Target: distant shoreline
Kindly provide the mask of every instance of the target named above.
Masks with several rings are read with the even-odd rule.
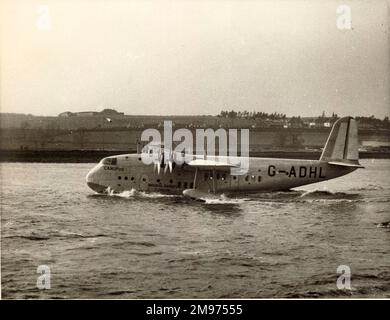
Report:
[[[92,150],[54,150],[56,151],[44,150],[39,151],[33,150],[0,150],[0,162],[30,162],[53,163],[92,163],[100,161],[103,158],[111,155],[131,153],[135,153],[137,150],[110,151]],[[314,160],[319,159],[321,152],[317,151],[266,151],[262,152],[254,152],[249,155],[255,157],[284,158],[297,159],[303,159]],[[358,156],[362,159],[390,159],[390,152],[360,152]]]

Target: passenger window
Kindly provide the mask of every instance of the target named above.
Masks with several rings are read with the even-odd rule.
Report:
[[[190,187],[192,190],[194,185],[193,182],[190,183]]]
[[[187,189],[188,183],[186,182],[184,182],[184,189]]]
[[[181,182],[179,180],[178,184],[178,188],[181,188]]]
[[[126,180],[128,180],[128,177],[126,176],[123,178]]]
[[[261,182],[261,176],[258,176],[258,182]]]
[[[226,179],[226,174],[223,174],[221,179],[224,180]]]
[[[121,180],[121,176],[118,176],[118,180]]]
[[[249,181],[249,176],[246,176],[245,179],[245,181]]]

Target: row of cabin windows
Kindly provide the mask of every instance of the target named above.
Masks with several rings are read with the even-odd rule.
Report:
[[[193,188],[193,182],[187,183],[189,182],[186,182],[178,181],[177,185],[179,189],[180,188],[183,186],[184,189],[188,188],[188,186],[191,188]],[[173,181],[171,178],[169,181],[170,185],[171,183],[172,185]],[[159,179],[157,179],[157,181],[159,184],[161,180]]]
[[[220,174],[218,171],[216,174],[216,178],[217,180],[221,179],[222,181],[226,180],[226,174],[224,173]],[[204,180],[207,181],[209,179],[213,180],[213,173],[206,172],[204,175]]]
[[[183,188],[186,189],[189,185],[191,189],[192,187],[193,189],[193,182],[189,183],[187,182],[183,182]],[[178,188],[180,188],[182,187],[182,183],[180,180],[178,183]],[[160,183],[161,181],[160,179],[156,179],[157,183]],[[173,181],[171,178],[169,181],[170,185],[171,183],[172,185]],[[130,181],[134,181],[135,178],[133,177],[131,177]],[[121,180],[122,178],[122,176],[118,176],[118,180]],[[128,180],[128,177],[126,176],[124,176],[124,180]],[[145,180],[147,179],[143,178],[143,182],[147,181]]]
[[[213,180],[213,174],[211,173],[205,173],[204,178],[206,182],[209,179]],[[222,181],[226,180],[226,174],[219,175],[221,174],[217,173],[216,176],[216,178],[217,180],[221,179]],[[248,176],[248,174],[245,178],[245,181],[249,182],[250,178],[251,180],[252,181],[256,181],[256,176],[252,175],[253,176]],[[257,182],[261,182],[261,176],[257,176]],[[183,184],[184,188],[187,188],[188,184],[189,183],[185,182]],[[182,183],[180,180],[178,183],[178,187],[181,188]],[[118,176],[118,180],[122,180],[122,176]],[[128,176],[124,176],[124,180],[128,180]],[[232,176],[233,180],[236,180],[237,178],[236,176]],[[171,185],[173,182],[173,180],[171,178],[169,182]],[[136,178],[132,177],[130,179],[131,181],[135,181],[133,180]],[[161,179],[157,179],[157,183],[160,183]],[[192,189],[193,184],[194,183],[190,183]],[[144,182],[147,180],[143,179]]]
[[[118,176],[118,180],[121,180],[122,178],[122,176]],[[126,176],[124,176],[124,180],[128,180],[128,177]],[[136,178],[132,177],[130,179],[131,181],[135,181],[133,180]]]
[[[204,175],[204,180],[207,181],[208,179],[212,180],[213,178],[213,173],[209,173],[207,171]],[[219,173],[216,174],[216,178],[217,180],[221,179],[222,181],[226,180],[226,175],[224,172],[222,175]],[[248,174],[245,178],[245,181],[249,182],[250,178],[252,181],[256,181],[256,176],[252,175],[253,176],[248,176]],[[261,182],[261,176],[257,176],[257,182]],[[235,180],[237,179],[237,176],[232,176],[232,179]]]
[[[179,189],[180,188],[183,186],[184,189],[188,188],[189,185],[191,189],[192,187],[193,189],[193,182],[187,183],[189,182],[184,182],[178,181],[177,185]],[[156,179],[157,183],[160,183],[161,181],[160,179]],[[170,185],[171,183],[172,185],[173,181],[171,178],[169,181]]]
[[[256,176],[252,175],[253,176],[248,176],[248,174],[245,178],[245,181],[249,182],[249,180],[254,181],[252,182],[256,181]],[[257,182],[261,182],[261,176],[257,176]]]

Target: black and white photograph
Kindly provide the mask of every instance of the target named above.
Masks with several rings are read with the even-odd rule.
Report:
[[[0,5],[0,126],[1,300],[140,300],[146,303],[141,312],[149,319],[209,316],[245,317],[246,300],[389,300],[390,291],[390,0],[110,0],[1,0]],[[163,300],[184,300],[190,302],[186,308],[176,305],[162,306]]]

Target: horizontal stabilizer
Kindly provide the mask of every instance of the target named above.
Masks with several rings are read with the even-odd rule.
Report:
[[[328,162],[328,164],[333,165],[348,167],[359,168],[364,168],[364,166],[363,166],[358,163],[352,163],[336,161],[332,161]]]

